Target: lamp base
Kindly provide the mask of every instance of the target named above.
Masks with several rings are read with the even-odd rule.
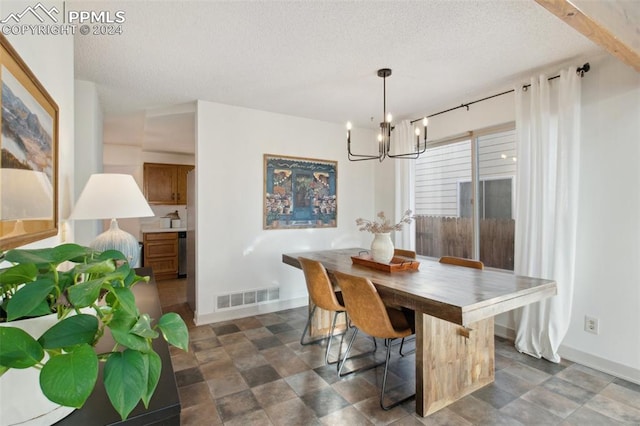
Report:
[[[139,242],[133,235],[120,229],[116,219],[111,219],[110,229],[97,236],[95,240],[90,245],[90,247],[98,251],[113,250],[117,250],[123,253],[132,267],[139,267],[140,253]]]

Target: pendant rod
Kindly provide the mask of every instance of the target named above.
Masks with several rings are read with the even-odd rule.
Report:
[[[383,116],[382,114],[383,122],[387,121],[386,120],[386,75],[383,75]]]

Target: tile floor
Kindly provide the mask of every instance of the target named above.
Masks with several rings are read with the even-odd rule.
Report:
[[[386,412],[379,407],[379,385],[382,374],[382,367],[341,379],[337,378],[335,367],[324,366],[324,346],[319,343],[301,347],[299,339],[306,320],[307,308],[300,308],[196,327],[192,325],[193,315],[185,301],[184,279],[158,282],[163,310],[179,312],[190,325],[190,351],[186,353],[172,349],[172,360],[182,404],[182,425],[370,425],[374,424],[413,425],[598,425],[640,424],[640,386],[569,361],[555,364],[523,355],[515,351],[510,341],[496,337],[496,379],[494,383],[425,418],[415,416],[415,404],[413,400]],[[394,352],[389,380],[392,395],[401,396],[413,390],[415,356],[400,357]],[[372,347],[371,338],[358,338],[359,351],[366,351]],[[383,353],[379,345],[376,357]]]

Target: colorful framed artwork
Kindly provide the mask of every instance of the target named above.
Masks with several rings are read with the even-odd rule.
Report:
[[[264,170],[263,229],[289,229],[337,227],[337,162],[333,161],[264,154]]]
[[[0,77],[1,83],[0,126],[0,250],[4,250],[56,235],[58,231],[58,128],[59,110],[56,103],[4,36],[0,35]]]

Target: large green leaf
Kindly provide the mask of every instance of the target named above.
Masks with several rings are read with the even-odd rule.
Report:
[[[101,253],[97,256],[97,259],[102,260],[112,259],[113,260],[127,260],[127,257],[121,252],[117,250],[111,249],[110,250],[106,250]]]
[[[148,314],[142,314],[132,328],[130,332],[141,337],[154,339],[160,335],[156,331],[152,329],[151,324],[151,320]]]
[[[33,281],[37,278],[38,271],[37,267],[33,264],[19,264],[11,267],[0,270],[0,284],[9,284],[13,285],[20,284],[31,281]]]
[[[47,296],[54,289],[54,281],[48,278],[44,278],[39,280],[29,283],[20,288],[12,297],[7,304],[7,321],[11,321],[28,315],[41,304],[43,300],[45,300]]]
[[[147,379],[146,389],[142,397],[142,401],[147,409],[150,401],[150,400],[154,393],[160,378],[162,363],[160,356],[156,352],[152,351],[147,353],[143,354],[143,358],[147,367],[148,374]]]
[[[62,262],[89,255],[93,250],[76,244],[63,244],[55,247],[39,249],[13,249],[5,253],[5,260],[14,263],[25,263],[43,264],[58,265]]]
[[[129,287],[135,283],[141,281],[147,282],[151,279],[150,278],[149,276],[140,276],[136,274],[134,269],[130,269],[128,274],[124,281],[125,287]]]
[[[124,263],[114,271],[109,273],[104,276],[105,280],[109,282],[112,286],[117,288],[120,287],[128,287],[125,282],[132,271],[128,263]]]
[[[80,408],[89,396],[93,390],[98,376],[98,358],[92,347],[87,344],[83,344],[75,347],[68,353],[52,356],[43,368],[40,374],[40,386],[45,396],[53,402],[66,406]]]
[[[119,302],[118,310],[119,308],[127,312],[127,314],[138,317],[138,310],[136,304],[135,297],[131,290],[127,288],[116,287],[109,293],[108,297],[113,298]],[[113,299],[110,299],[109,303],[113,306],[114,304]]]
[[[147,383],[147,375],[146,366],[142,354],[134,350],[128,349],[121,353],[114,353],[109,356],[105,365],[104,372],[104,383],[109,399],[116,410],[124,420],[135,407],[145,392]]]
[[[58,322],[41,336],[38,341],[44,349],[52,349],[65,348],[84,343],[92,345],[98,329],[98,320],[95,316],[86,314],[78,314],[64,319]]]
[[[105,260],[76,265],[74,269],[76,273],[99,274],[106,274],[115,271],[116,269],[114,262],[110,258]]]
[[[0,365],[7,367],[21,369],[30,367],[41,361],[44,356],[44,350],[33,337],[21,329],[13,327],[0,327]]]
[[[39,317],[51,314],[52,313],[52,309],[50,305],[49,304],[48,300],[45,299],[40,302],[35,308],[25,315],[27,317]]]
[[[130,333],[130,332],[112,328],[111,332],[114,339],[117,343],[129,348],[142,352],[147,352],[152,350],[150,342],[146,339],[137,335]]]
[[[183,350],[188,351],[188,343],[189,339],[187,326],[182,319],[177,313],[170,312],[163,315],[158,322],[158,326],[167,342]]]
[[[89,306],[98,300],[102,284],[104,283],[104,279],[97,279],[79,283],[69,287],[67,291],[69,298],[69,300],[75,308],[81,308]]]
[[[111,319],[108,324],[108,326],[112,331],[116,330],[124,332],[129,332],[136,322],[138,318],[137,313],[133,314],[124,310],[115,310]]]

